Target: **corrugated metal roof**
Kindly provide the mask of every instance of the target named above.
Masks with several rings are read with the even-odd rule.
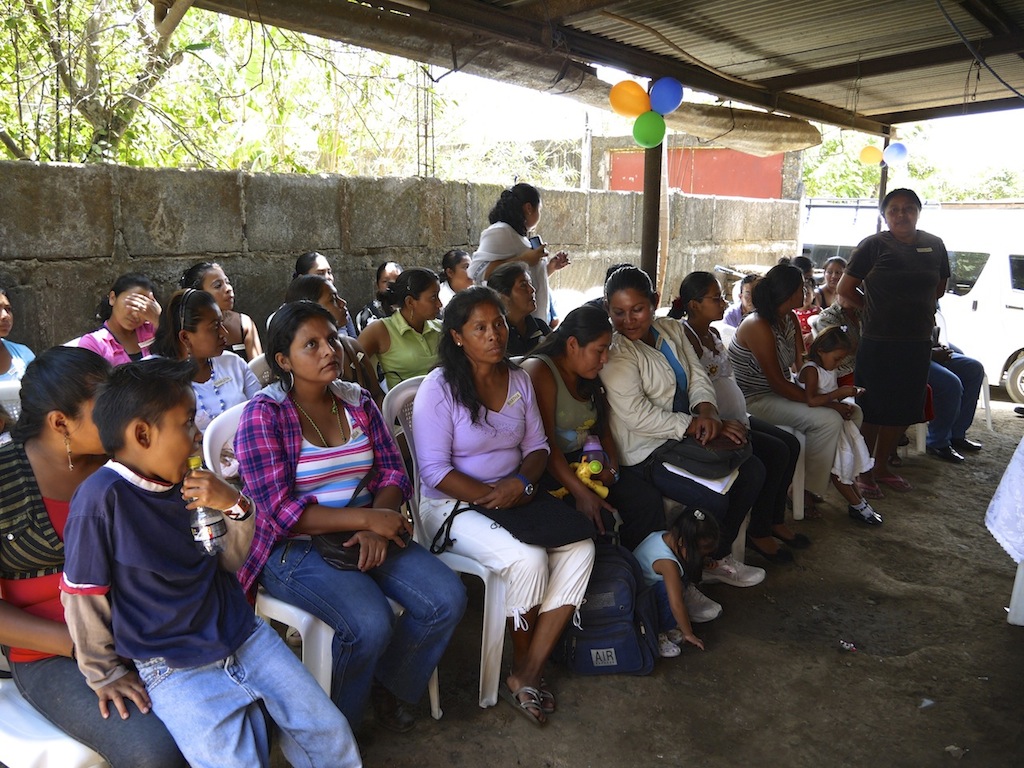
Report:
[[[808,75],[840,65],[926,52],[945,46],[963,46],[960,37],[944,17],[936,0],[828,0],[697,0],[690,2],[639,1],[589,5],[588,12],[566,18],[565,27],[678,62],[689,61],[680,49],[716,72],[756,85],[761,81],[794,74]],[[863,115],[897,116],[903,112],[966,106],[968,111],[981,111],[985,103],[1015,97],[985,69],[978,80],[974,61],[967,60],[901,69],[888,74],[848,76],[811,86],[791,86],[784,91],[843,110],[857,109]],[[999,33],[1019,37],[1024,51],[1024,1],[974,2],[977,7],[1008,22],[1004,30],[991,31],[959,3],[943,0],[941,5],[968,40],[983,40]],[[1019,90],[1024,90],[1024,61],[1015,53],[992,56],[987,62],[1001,77]],[[515,3],[508,8],[519,15],[534,3]],[[569,8],[572,2],[548,2],[549,7]]]
[[[255,17],[251,0],[196,0],[196,6],[261,20],[427,61],[512,81],[520,79],[549,88],[555,83],[582,100],[602,98],[587,64],[607,64],[647,77],[674,76],[690,87],[738,104],[749,104],[779,114],[844,125],[883,134],[895,123],[956,114],[1022,107],[1024,102],[985,69],[977,78],[978,66],[943,12],[970,41],[979,41],[987,64],[1013,87],[1024,92],[1024,0],[680,0],[674,3],[655,0],[285,0],[261,0]],[[517,69],[533,73],[518,79]]]

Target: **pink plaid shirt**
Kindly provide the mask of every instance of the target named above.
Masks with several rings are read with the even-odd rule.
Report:
[[[239,462],[246,493],[254,499],[257,511],[256,528],[249,555],[237,575],[244,589],[251,592],[276,542],[288,537],[307,506],[318,502],[315,494],[296,495],[295,478],[302,442],[298,410],[278,383],[265,388],[252,399],[244,409],[234,443],[235,455]],[[367,392],[356,385],[336,380],[330,388],[340,399],[347,412],[368,436],[374,452],[374,464],[377,474],[366,487],[373,495],[386,486],[397,486],[405,499],[412,494],[412,486],[406,474],[403,459],[377,407]]]

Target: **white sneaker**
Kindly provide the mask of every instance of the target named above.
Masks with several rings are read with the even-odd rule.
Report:
[[[736,562],[731,554],[713,562],[713,567],[703,569],[702,580],[705,584],[719,582],[739,587],[749,587],[759,584],[765,577],[765,570]]]
[[[684,593],[684,602],[691,621],[695,623],[702,623],[711,621],[720,616],[723,610],[722,606],[699,591],[694,585],[689,584]],[[670,632],[668,637],[678,644],[680,641],[674,639]],[[680,631],[680,638],[683,636]]]
[[[665,633],[660,633],[658,637],[659,655],[664,658],[672,658],[680,655],[681,651],[680,647],[671,641]]]

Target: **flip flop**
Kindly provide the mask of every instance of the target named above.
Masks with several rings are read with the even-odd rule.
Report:
[[[906,492],[912,490],[911,484],[899,475],[891,475],[889,476],[876,476],[875,479],[877,483],[884,484],[899,492]]]
[[[855,482],[855,486],[862,497],[866,499],[879,499],[884,498],[884,494],[876,483],[870,483],[857,479]]]
[[[508,703],[519,713],[537,727],[543,727],[546,723],[543,709],[540,698],[540,693],[538,689],[530,686],[524,686],[514,692],[506,685],[499,685],[499,696]],[[528,697],[524,700],[519,698],[524,693]]]

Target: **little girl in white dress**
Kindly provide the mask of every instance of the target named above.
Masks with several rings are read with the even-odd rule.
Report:
[[[856,408],[854,398],[863,393],[863,388],[852,386],[838,387],[836,370],[843,359],[852,352],[853,343],[842,326],[834,326],[820,333],[811,344],[806,354],[806,361],[799,373],[798,382],[805,390],[807,404],[812,407],[832,407],[844,417],[843,430],[838,441],[831,478],[832,483],[849,504],[848,511],[851,518],[869,525],[881,525],[882,518],[861,495],[854,484],[857,476],[871,469],[874,462],[856,425],[850,418]]]

